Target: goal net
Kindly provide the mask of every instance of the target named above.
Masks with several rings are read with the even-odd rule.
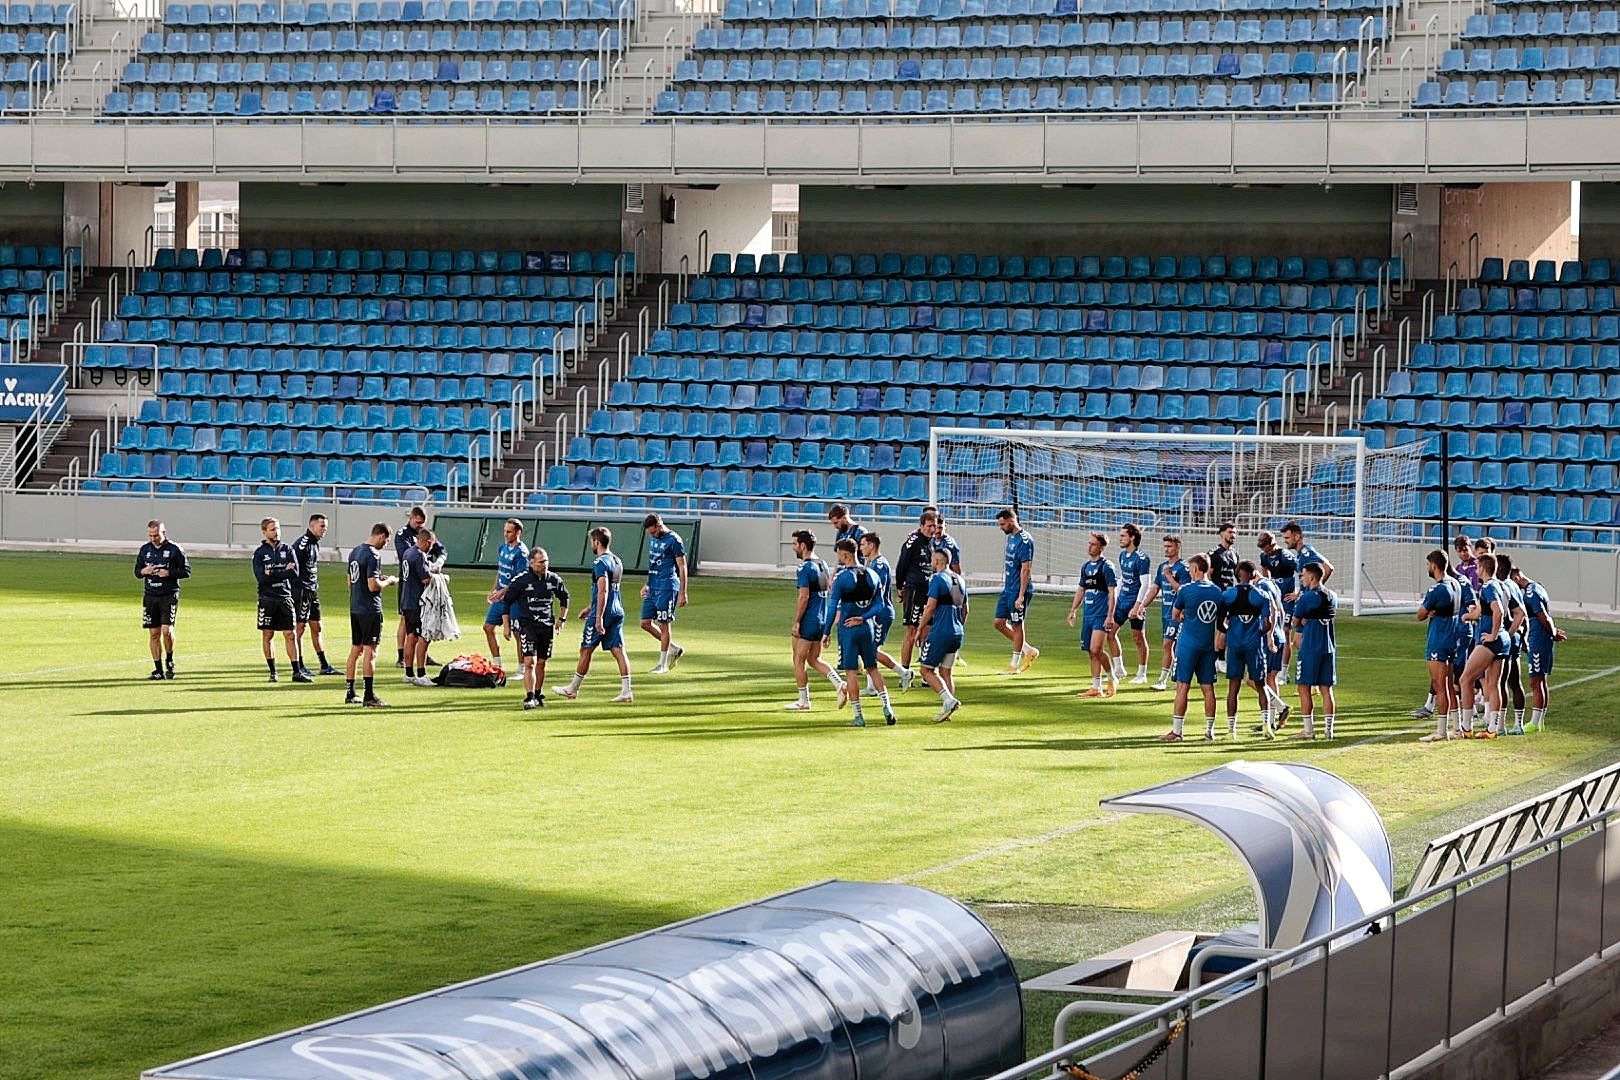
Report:
[[[1103,532],[1109,539],[1108,556],[1117,559],[1119,527],[1130,521],[1143,531],[1142,549],[1158,564],[1164,534],[1183,536],[1182,558],[1212,549],[1221,523],[1236,524],[1240,556],[1258,561],[1257,533],[1267,529],[1277,535],[1288,521],[1298,522],[1309,542],[1336,568],[1331,585],[1354,614],[1411,609],[1421,594],[1424,550],[1416,505],[1422,453],[1420,445],[1371,450],[1355,437],[1173,434],[936,428],[930,432],[929,493],[952,527],[993,524],[996,511],[1012,507],[1037,540],[1036,583],[1046,591],[1072,591],[1086,555],[1089,532]]]

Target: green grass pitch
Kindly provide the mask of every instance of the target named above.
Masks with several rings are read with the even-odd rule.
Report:
[[[966,707],[949,725],[930,725],[936,698],[920,687],[897,699],[900,726],[851,730],[820,681],[813,714],[788,714],[791,583],[697,578],[676,630],[688,654],[671,677],[638,676],[634,706],[612,706],[612,665],[598,666],[579,701],[522,713],[519,691],[427,691],[400,686],[390,636],[378,685],[392,710],[341,708],[342,679],[268,687],[259,654],[248,559],[198,561],[183,594],[176,682],[151,685],[135,580],[123,556],[0,554],[0,692],[0,1059],[9,1078],[131,1078],[147,1067],[829,877],[913,882],[972,903],[1002,935],[1026,977],[1158,928],[1224,928],[1253,914],[1239,866],[1212,837],[1161,818],[1103,815],[1098,799],[1241,756],[1319,762],[1363,788],[1391,827],[1404,875],[1426,837],[1611,757],[1620,721],[1614,677],[1620,626],[1566,620],[1549,733],[1526,738],[1420,747],[1407,712],[1422,696],[1421,630],[1406,617],[1341,621],[1339,738],[1334,743],[1156,743],[1169,718],[1169,697],[1136,686],[1111,703],[1076,700],[1085,672],[1060,598],[1040,597],[1030,622],[1045,655],[1030,673],[1010,679],[988,601],[974,608],[959,688]],[[479,647],[486,572],[452,576],[468,647]],[[336,563],[325,570],[333,662],[347,655],[344,590]],[[1032,998],[1029,1048],[1045,1050],[1054,1003]],[[652,639],[626,632],[636,670],[652,666]],[[553,675],[570,671],[578,624],[562,635]]]

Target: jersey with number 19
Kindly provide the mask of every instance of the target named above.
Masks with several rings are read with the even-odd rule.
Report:
[[[1426,660],[1433,662],[1450,662],[1455,648],[1458,614],[1461,609],[1461,590],[1458,580],[1446,576],[1435,582],[1426,595],[1422,607],[1430,613],[1427,620]]]

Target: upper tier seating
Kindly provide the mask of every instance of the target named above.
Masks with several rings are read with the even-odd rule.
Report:
[[[9,360],[10,343],[14,337],[20,341],[28,336],[30,310],[43,311],[50,282],[59,293],[67,288],[69,267],[77,264],[79,249],[50,246],[0,244],[0,361]]]
[[[1616,104],[1616,79],[1620,77],[1620,15],[1614,8],[1594,9],[1558,3],[1521,3],[1495,14],[1469,15],[1458,48],[1446,50],[1441,56],[1436,79],[1419,86],[1415,104],[1420,107],[1550,107]]]
[[[1486,261],[1478,285],[1460,290],[1458,314],[1437,318],[1433,340],[1415,346],[1409,368],[1392,374],[1382,396],[1369,400],[1360,421],[1371,445],[1427,441],[1435,451],[1423,474],[1422,517],[1439,518],[1442,437],[1451,462],[1451,518],[1488,523],[1493,534],[1508,537],[1507,523],[1538,525],[1542,540],[1613,543],[1620,520],[1615,503],[1615,474],[1620,461],[1620,324],[1610,312],[1616,311],[1611,265],[1605,260],[1563,264]],[[1535,538],[1536,529],[1520,530],[1519,538]]]
[[[672,85],[655,100],[657,113],[681,115],[783,114],[808,116],[1216,109],[1288,109],[1334,102],[1344,76],[1360,70],[1356,43],[1363,16],[1382,26],[1376,5],[1363,0],[1335,0],[1327,6],[1280,0],[1224,5],[1193,0],[1088,0],[1081,12],[1071,0],[898,0],[799,0],[728,0],[724,26],[699,30],[690,56],[677,65]]]
[[[601,252],[526,257],[519,252],[321,251],[161,252],[155,268],[143,271],[83,363],[93,372],[105,367],[151,368],[153,351],[119,343],[157,344],[159,392],[100,462],[86,488],[301,497],[338,490],[339,497],[399,499],[406,490],[441,489],[452,477],[465,484],[466,461],[491,456],[491,431],[511,428],[513,403],[529,400],[533,375],[554,373],[553,339],[561,333],[570,342],[575,314],[593,312],[593,295],[611,295],[615,255]]]
[[[1379,261],[1347,259],[901,256],[718,256],[651,342],[569,446],[565,461],[551,467],[536,504],[668,507],[682,495],[712,509],[818,512],[824,500],[855,500],[859,513],[925,498],[925,457],[929,425],[1233,433],[1252,429],[1280,392],[1288,372],[1325,353],[1335,318],[1347,325],[1359,290],[1373,286]],[[1168,508],[1182,496],[1167,487],[1159,493]]]
[[[75,43],[76,9],[72,4],[0,4],[0,112],[26,110],[39,103],[30,100],[30,72],[39,86],[49,87],[55,73],[49,60],[52,56],[64,57],[71,54]]]
[[[103,111],[110,115],[205,115],[260,116],[328,114],[544,114],[580,108],[580,84],[598,82],[624,46],[619,18],[634,11],[634,0],[465,0],[423,3],[417,0],[358,3],[172,5],[166,10],[164,29],[144,36],[138,57],[125,68],[121,86],[108,94]]]

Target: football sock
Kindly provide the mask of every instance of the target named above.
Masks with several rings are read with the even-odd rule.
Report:
[[[1325,738],[1330,739],[1334,738],[1335,722],[1335,714],[1331,713],[1327,713],[1324,717],[1324,732]]]
[[[1544,728],[1546,714],[1547,710],[1543,708],[1531,709],[1531,724],[1538,729]]]
[[[1183,734],[1184,730],[1184,716],[1177,715],[1172,717],[1172,731],[1178,736]]]
[[[1424,708],[1432,712],[1436,704],[1436,698],[1435,694],[1431,692],[1427,696],[1425,701]]]
[[[1212,715],[1206,717],[1206,738],[1214,739],[1216,721],[1216,717]]]
[[[1169,668],[1165,667],[1166,668],[1161,668],[1158,681],[1162,683],[1169,683],[1171,673]]]
[[[366,675],[363,679],[364,696],[368,699],[374,699],[374,677]]]
[[[811,699],[808,685],[798,688],[798,701],[802,704],[808,705]]]
[[[270,674],[274,675],[276,672],[276,661],[272,658],[266,658],[266,663]]]
[[[864,721],[863,710],[860,700],[857,698],[852,701],[853,719],[857,721]]]
[[[397,650],[398,654],[397,659],[399,663],[403,663],[405,658],[405,654],[403,648]]]
[[[1465,733],[1472,731],[1473,710],[1467,707],[1458,710],[1457,716],[1458,722],[1458,730]]]
[[[1524,725],[1525,710],[1521,708],[1514,710],[1515,720],[1515,725],[1518,729],[1522,729]]]
[[[659,654],[659,665],[667,666],[670,654],[670,650],[662,650]]]
[[[1463,715],[1461,710],[1453,708],[1449,714],[1450,727],[1453,731],[1460,732],[1464,730],[1463,725]]]
[[[1446,735],[1448,720],[1451,714],[1447,713],[1436,713],[1436,727],[1435,734],[1442,738]]]
[[[1274,713],[1280,713],[1285,706],[1280,696],[1269,684],[1263,684],[1266,697],[1267,697],[1270,709]]]
[[[355,692],[355,680],[351,678],[346,680],[346,697],[353,697]]]
[[[827,681],[836,689],[842,688],[843,684],[842,680],[836,671],[829,671],[826,675]]]
[[[157,660],[153,661],[155,672],[161,673],[163,669],[162,663]],[[172,660],[171,665],[172,667]]]
[[[1139,664],[1136,671],[1136,678],[1146,678],[1148,673],[1148,664]]]
[[[621,677],[621,691],[628,694],[632,692],[632,678],[629,674]]]
[[[887,690],[878,691],[878,698],[884,710],[887,711],[891,708],[890,696]]]
[[[1021,664],[1024,650],[1014,650],[1009,663],[1009,668],[1018,668]]]
[[[1485,713],[1485,729],[1489,732],[1494,734],[1498,732],[1498,713],[1494,710],[1487,710]]]
[[[1227,727],[1229,735],[1235,737],[1237,731],[1238,719],[1236,714],[1229,714],[1227,718]],[[1264,714],[1262,718],[1264,723]]]
[[[172,650],[166,652],[165,657],[167,666],[172,668],[174,664],[174,654]]]
[[[330,666],[324,651],[317,651],[317,656],[322,668],[329,668]]]
[[[577,671],[572,676],[568,684],[568,690],[572,693],[577,693],[583,683],[585,676]]]
[[[1092,681],[1092,688],[1095,690],[1101,690],[1103,680],[1101,676],[1093,676]]]
[[[1302,728],[1302,732],[1305,738],[1315,738],[1314,721],[1314,716],[1310,713],[1305,713],[1301,720]]]

